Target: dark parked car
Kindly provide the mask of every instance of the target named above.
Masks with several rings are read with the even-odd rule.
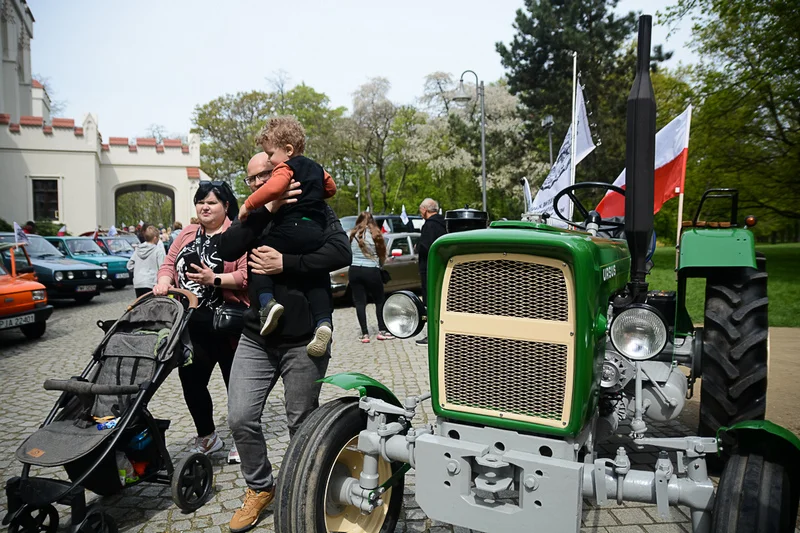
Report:
[[[54,246],[41,236],[35,235],[28,235],[30,243],[26,248],[39,282],[46,286],[48,299],[67,298],[86,303],[100,293],[100,288],[109,284],[106,268],[66,258]],[[0,242],[12,243],[16,241],[13,233],[4,232],[0,234]],[[6,267],[10,267],[11,255],[5,250],[2,254],[3,261]]]
[[[133,282],[132,277],[127,268],[128,259],[124,257],[109,255],[101,248],[97,242],[87,237],[57,236],[47,236],[46,240],[56,246],[63,255],[70,258],[106,268],[109,280],[115,289],[120,289]]]
[[[400,215],[387,214],[389,215],[373,215],[376,222],[379,227],[384,228],[384,221],[389,226],[388,233],[413,232],[419,233],[424,222],[421,216],[416,215],[412,216],[408,216],[408,222],[404,224]],[[344,229],[348,234],[355,225],[358,216],[346,216],[339,219]]]
[[[421,289],[421,284],[418,267],[418,260],[415,250],[420,237],[419,233],[405,232],[407,233],[390,233],[384,234],[388,257],[383,267],[391,274],[391,280],[384,286],[386,294],[400,290],[409,290],[416,291]],[[348,274],[349,267],[345,267],[330,273],[332,293],[334,298],[341,298],[347,293],[349,279]]]

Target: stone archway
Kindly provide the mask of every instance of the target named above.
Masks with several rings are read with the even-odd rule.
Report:
[[[115,225],[124,222],[129,225],[137,225],[139,220],[155,224],[161,223],[168,227],[175,221],[175,191],[170,187],[152,183],[133,183],[118,187],[114,192],[114,207],[113,218]],[[120,199],[127,195],[135,195],[133,199],[134,207],[127,205],[122,206],[124,214],[120,212]],[[159,202],[164,196],[169,200],[169,205]]]

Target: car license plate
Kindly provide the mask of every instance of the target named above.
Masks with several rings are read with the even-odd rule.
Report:
[[[19,326],[36,322],[33,314],[26,315],[4,319],[0,319],[0,329],[5,329]]]
[[[80,285],[76,287],[76,292],[92,292],[96,291],[96,285]]]
[[[129,277],[129,273],[117,273],[119,274],[115,274],[115,278],[118,279],[128,279]]]

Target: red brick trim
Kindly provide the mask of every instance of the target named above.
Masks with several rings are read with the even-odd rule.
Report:
[[[84,135],[84,131],[83,127],[76,127],[75,126],[74,131],[75,136],[82,136]]]
[[[8,114],[0,114],[0,125],[5,125],[10,124],[10,115]]]
[[[136,138],[136,143],[138,146],[155,147],[157,143],[155,138]]]
[[[176,148],[181,147],[183,142],[179,139],[163,139],[162,143],[165,147]]]
[[[189,153],[189,146],[187,145],[181,145],[182,153]]]
[[[102,151],[109,151],[110,149],[110,148],[109,144],[101,144],[101,147]]]
[[[44,87],[38,80],[34,79],[32,79],[32,87],[34,88],[43,89]]]
[[[43,117],[27,116],[20,116],[20,125],[25,126],[31,126],[42,127],[43,123]]]
[[[129,140],[128,138],[116,137],[110,137],[109,140],[109,145],[116,146],[128,146],[129,144]]]
[[[70,128],[70,129],[75,127],[75,123],[74,119],[64,118],[52,118],[52,126],[55,128]]]
[[[200,177],[200,169],[196,167],[188,167],[186,168],[187,172],[187,177],[193,179],[199,179]]]
[[[130,152],[137,152],[137,150],[138,150],[136,145],[128,145],[129,151]]]
[[[163,153],[164,151],[164,147],[162,144],[158,144],[157,146],[156,144],[156,152],[159,153]]]
[[[13,123],[9,125],[9,131],[13,133],[19,133],[21,129],[19,124],[15,123]]]
[[[48,134],[52,135],[53,133],[53,127],[50,125],[45,125],[44,127],[43,125],[43,130],[44,134]]]

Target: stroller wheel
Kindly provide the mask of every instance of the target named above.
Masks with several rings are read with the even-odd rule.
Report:
[[[58,513],[53,505],[46,505],[42,507],[34,507],[27,505],[23,505],[11,520],[9,527],[9,533],[56,533],[59,524]]]
[[[181,460],[176,467],[171,481],[172,499],[179,508],[187,512],[192,512],[202,507],[209,497],[213,489],[213,470],[212,465],[208,457],[201,453],[194,453]]]
[[[118,533],[118,528],[113,518],[108,514],[101,511],[93,510],[88,513],[86,517],[77,528],[73,528],[72,533]]]

